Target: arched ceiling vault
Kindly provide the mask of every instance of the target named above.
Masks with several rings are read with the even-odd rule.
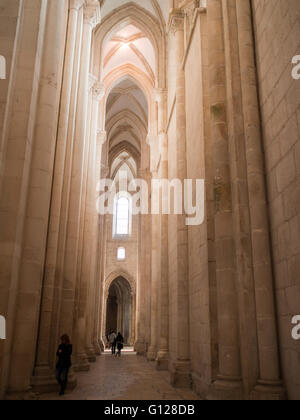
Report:
[[[147,135],[152,128],[155,117],[155,104],[153,98],[153,90],[158,87],[165,88],[166,42],[166,20],[168,12],[168,0],[130,0],[101,0],[101,7],[102,21],[95,30],[93,40],[94,44],[92,66],[93,74],[101,80],[105,87],[105,96],[101,106],[104,117],[101,129],[106,130],[108,145],[108,158],[111,175],[115,175],[124,164],[132,174],[136,175],[135,164],[138,168],[141,161],[141,155],[145,149]],[[124,162],[115,163],[121,148],[123,153],[128,153]]]
[[[139,167],[140,163],[140,154],[138,150],[129,143],[125,141],[118,144],[118,145],[114,147],[110,150],[109,159],[109,167],[112,168],[114,161],[119,157],[121,153],[128,153],[133,159],[135,163],[137,168]]]
[[[145,134],[147,133],[148,121],[148,107],[146,98],[139,86],[134,83],[131,79],[124,79],[112,89],[107,99],[106,106],[106,127],[107,137],[109,144],[109,151],[120,143],[125,142],[132,145],[140,154],[141,151],[141,145],[142,141],[145,141]]]
[[[102,19],[95,31],[94,38],[93,69],[93,73],[98,76],[103,80],[112,70],[125,64],[130,64],[144,72],[156,87],[165,87],[166,35],[166,20],[168,8],[168,0],[141,0],[137,1],[115,0],[103,1],[101,11]]]
[[[166,22],[168,15],[168,0],[136,0],[135,2],[140,5],[141,5],[158,18],[162,22]],[[132,0],[100,0],[100,5],[101,7],[102,17],[104,17],[108,15],[114,7],[118,7],[126,3],[132,2]]]

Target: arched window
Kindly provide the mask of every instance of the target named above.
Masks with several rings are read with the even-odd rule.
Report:
[[[115,224],[114,234],[118,236],[124,236],[129,235],[130,231],[130,206],[129,199],[125,197],[119,197],[116,203],[115,210],[115,221],[114,226]]]

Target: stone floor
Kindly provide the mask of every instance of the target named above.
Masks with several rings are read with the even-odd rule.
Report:
[[[143,357],[138,357],[131,351],[125,351],[121,359],[113,357],[108,353],[106,353],[97,359],[97,363],[92,364],[89,372],[86,373],[82,372],[77,374],[78,384],[75,390],[68,392],[63,398],[55,394],[48,394],[40,396],[40,400],[55,400],[59,399],[68,400],[178,400],[198,400],[199,398],[193,391],[184,389],[174,389],[169,382],[169,376],[167,372],[158,372],[155,368],[154,363],[149,362]]]

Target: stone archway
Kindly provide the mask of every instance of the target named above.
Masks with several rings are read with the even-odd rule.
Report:
[[[109,330],[119,330],[124,335],[125,343],[131,346],[134,346],[136,339],[136,321],[137,317],[136,312],[136,281],[127,273],[121,270],[112,273],[108,276],[105,282],[103,297],[102,333],[102,339],[105,344]],[[108,311],[116,311],[113,313]]]
[[[124,277],[117,277],[111,284],[109,288],[108,295],[106,299],[106,338],[111,331],[119,332],[123,335],[125,344],[129,345],[132,344],[132,322],[133,312],[131,294],[131,289],[130,285]]]

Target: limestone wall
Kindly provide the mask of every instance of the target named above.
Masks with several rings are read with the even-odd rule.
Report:
[[[300,149],[299,131],[300,127],[300,80],[296,81],[291,77],[292,65],[292,57],[300,54],[300,2],[296,0],[253,0],[257,60],[265,156],[272,235],[273,253],[277,294],[277,309],[279,324],[281,358],[284,380],[287,387],[289,398],[299,399],[300,391],[300,343],[291,339],[291,320],[293,315],[299,315],[300,311]]]

